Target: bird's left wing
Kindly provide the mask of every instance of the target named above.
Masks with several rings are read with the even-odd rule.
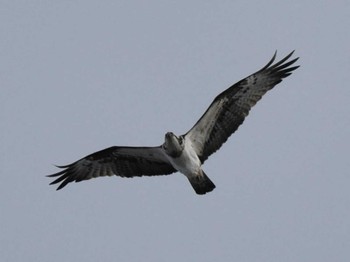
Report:
[[[62,188],[69,183],[74,181],[78,182],[101,176],[110,176],[115,175],[123,177],[146,176],[165,175],[170,174],[176,171],[164,155],[162,151],[161,147],[119,147],[115,146],[93,153],[69,165],[57,167],[64,169],[57,173],[47,176],[50,177],[59,177],[50,184],[61,183],[57,189],[58,190]]]
[[[217,96],[207,110],[194,126],[184,136],[190,139],[194,148],[202,163],[213,153],[220,148],[222,144],[226,141],[231,134],[235,132],[242,123],[252,107],[260,100],[263,95],[286,77],[290,75],[292,71],[300,66],[291,66],[299,59],[297,58],[288,61],[293,52],[275,64],[274,63],[276,52],[267,65],[257,72],[243,79],[226,90]]]

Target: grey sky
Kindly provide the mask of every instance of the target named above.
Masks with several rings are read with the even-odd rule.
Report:
[[[0,165],[0,261],[266,261],[273,262],[350,261],[350,183],[349,166],[350,90],[348,80],[350,68],[349,42],[350,22],[350,1],[140,1],[39,1],[0,1],[0,82],[1,86],[0,107],[1,130]],[[48,184],[51,180],[44,176],[57,171],[53,164],[68,164],[88,154],[113,145],[160,145],[167,130],[182,135],[196,122],[217,94],[235,82],[261,68],[277,49],[279,59],[295,48],[301,67],[260,101],[240,128],[221,149],[205,163],[204,170],[218,187],[206,196],[197,196],[182,174],[160,177],[125,179],[114,177],[97,179],[70,185],[58,192]]]

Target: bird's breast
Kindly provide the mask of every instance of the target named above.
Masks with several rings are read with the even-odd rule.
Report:
[[[167,156],[169,160],[175,169],[184,174],[187,176],[196,173],[200,170],[201,166],[201,164],[200,160],[197,155],[190,142],[185,142],[185,146],[180,156],[176,157],[172,157],[168,155]]]

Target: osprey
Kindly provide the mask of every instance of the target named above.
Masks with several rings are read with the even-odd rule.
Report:
[[[118,175],[116,176],[125,177],[168,175],[178,171],[186,176],[196,193],[201,195],[213,190],[215,186],[202,169],[202,165],[209,156],[218,150],[243,122],[250,110],[264,94],[280,82],[300,66],[292,66],[299,58],[289,60],[294,51],[278,62],[273,64],[276,56],[276,52],[270,61],[262,69],[231,86],[216,97],[206,111],[193,127],[185,134],[179,136],[167,131],[163,144],[155,147],[136,147],[114,146],[91,154],[71,164],[57,167],[64,169],[47,177],[59,177],[49,185],[59,183],[57,191],[73,181],[78,182],[96,177]]]

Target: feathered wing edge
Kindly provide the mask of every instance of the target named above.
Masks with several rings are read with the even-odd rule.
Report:
[[[218,150],[237,129],[243,122],[249,111],[266,92],[271,89],[283,79],[291,74],[293,70],[297,69],[300,66],[288,67],[296,62],[300,58],[296,58],[286,63],[285,62],[293,55],[294,50],[281,60],[274,64],[277,53],[277,50],[271,59],[263,68],[234,84],[225,90],[216,97],[202,116],[196,123],[184,136],[189,137],[196,148],[202,163],[213,153]],[[266,81],[265,85],[261,85],[255,88],[262,88],[254,96],[246,97],[249,93],[249,88],[253,93],[256,77],[265,74],[265,77],[269,77]],[[238,104],[245,103],[243,108]],[[248,80],[250,81],[248,85]]]
[[[64,169],[46,177],[56,177],[58,178],[49,184],[52,185],[62,182],[58,187],[57,190],[61,189],[71,182],[78,182],[101,176],[109,176],[116,175],[122,177],[149,176],[164,175],[170,174],[176,171],[168,161],[161,151],[161,147],[118,147],[114,146],[91,154],[69,165],[58,166],[56,167]]]
[[[254,74],[256,74],[263,71],[268,69],[269,70],[272,72],[278,72],[279,70],[279,76],[282,78],[284,78],[290,75],[292,71],[293,71],[299,67],[301,66],[288,67],[294,63],[300,58],[298,57],[284,64],[282,64],[286,61],[294,54],[295,50],[294,50],[281,60],[275,64],[273,66],[272,64],[275,60],[277,53],[277,51],[276,50],[270,61],[261,69]]]

